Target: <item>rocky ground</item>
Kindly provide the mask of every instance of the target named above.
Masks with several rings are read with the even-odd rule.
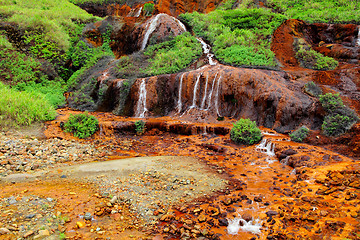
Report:
[[[0,203],[0,239],[110,239],[164,239],[168,238],[185,239],[281,239],[358,239],[360,210],[359,163],[355,160],[317,146],[290,142],[288,136],[275,133],[268,129],[263,129],[266,142],[256,146],[244,147],[230,143],[228,134],[218,135],[205,133],[189,135],[176,134],[152,129],[139,136],[132,132],[113,133],[116,129],[106,128],[89,140],[75,141],[71,135],[60,132],[61,116],[56,121],[49,123],[45,132],[47,139],[24,138],[7,133],[1,136],[3,149]],[[62,111],[64,119],[71,112]],[[31,169],[36,163],[40,167]],[[227,127],[228,122],[223,124],[223,128]],[[125,122],[132,119],[121,119]]]

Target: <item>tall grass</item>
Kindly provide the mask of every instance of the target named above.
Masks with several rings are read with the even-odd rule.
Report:
[[[98,19],[75,5],[66,0],[54,0],[50,1],[44,0],[1,0],[0,5],[0,15],[6,17],[3,17],[6,22],[13,22],[19,24],[21,28],[39,31],[44,33],[45,40],[54,42],[62,49],[67,49],[70,45],[70,38],[69,33],[73,31],[77,28],[77,24],[84,22],[89,22]]]
[[[145,50],[144,54],[151,57],[148,61],[151,65],[145,70],[148,74],[157,75],[159,74],[174,73],[184,68],[201,55],[202,52],[201,45],[196,38],[192,36],[187,32],[175,37],[173,40],[172,40],[150,46]]]
[[[267,9],[247,8],[243,7],[238,9],[228,10],[220,10],[225,8],[220,8],[208,14],[201,14],[196,12],[192,13],[186,13],[179,16],[191,27],[195,34],[209,41],[212,45],[216,57],[225,63],[240,66],[244,65],[249,66],[261,66],[276,67],[275,54],[270,49],[272,32],[287,18],[280,14],[274,13]]]
[[[288,17],[298,19],[304,20],[311,23],[318,22],[331,22],[335,23],[350,22],[360,22],[360,1],[354,0],[267,0],[266,3],[269,7],[281,12]]]
[[[31,93],[27,92],[20,92],[16,90],[10,88],[2,83],[0,83],[0,114],[1,122],[11,122],[15,125],[29,125],[35,122],[42,121],[51,120],[56,117],[56,112],[53,106],[47,102],[44,96],[40,94]]]

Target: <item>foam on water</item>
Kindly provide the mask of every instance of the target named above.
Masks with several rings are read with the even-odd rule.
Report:
[[[269,140],[265,138],[263,138],[259,145],[256,146],[256,149],[262,152],[267,154],[270,157],[274,157],[275,155],[274,148],[274,144]]]
[[[136,110],[135,117],[142,118],[146,117],[145,116],[145,113],[148,111],[146,107],[146,84],[145,79],[142,79],[142,81],[139,88],[139,96],[138,101],[136,106]]]
[[[261,232],[261,221],[258,219],[255,220],[253,219],[247,222],[246,220],[242,219],[240,213],[237,218],[236,216],[234,219],[226,219],[228,220],[228,224],[227,229],[228,233],[232,235],[237,235],[240,229],[241,230],[246,232],[250,232],[254,234],[260,234]]]

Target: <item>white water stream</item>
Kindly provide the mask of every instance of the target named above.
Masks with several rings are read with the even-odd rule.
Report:
[[[214,88],[216,80],[218,74],[217,72],[213,80],[212,85],[208,98],[208,104],[206,109],[208,110],[209,109],[211,105],[212,95]]]
[[[183,73],[180,78],[179,90],[178,99],[177,105],[176,110],[177,108],[178,113],[180,113],[182,109],[182,93],[183,83],[183,79],[184,73]]]
[[[140,7],[134,17],[139,17],[142,11],[142,8],[144,7]]]
[[[135,117],[142,118],[146,117],[145,116],[145,113],[148,111],[146,107],[146,84],[145,79],[142,79],[142,81],[139,88],[139,96],[138,101],[136,106],[136,110]]]
[[[357,39],[356,46],[360,47],[360,24],[358,27],[358,34]]]
[[[228,219],[227,218],[228,222],[227,230],[229,234],[234,235],[238,234],[239,230],[240,230],[253,233],[254,234],[259,234],[261,233],[260,228],[262,227],[261,225],[261,221],[258,219],[255,220],[253,219],[248,222],[246,220],[242,219],[240,214],[239,213],[237,218],[236,216],[234,219]]]
[[[197,40],[201,43],[203,49],[204,55],[205,53],[208,59],[209,64],[213,66],[217,64],[217,62],[213,60],[214,54],[210,53],[211,48],[210,45],[209,45],[202,40],[204,39],[202,39],[198,37],[197,36]]]
[[[200,109],[204,109],[205,105],[206,97],[207,93],[208,83],[209,76],[207,74],[206,79],[205,88],[203,97],[202,102],[200,107],[202,108]]]
[[[197,107],[196,106],[196,102],[197,92],[199,86],[200,80],[200,78],[202,74],[201,72],[197,77],[197,78],[194,88],[193,97],[193,101],[191,107],[190,105],[190,109],[193,108]]]
[[[221,116],[219,112],[219,96],[220,86],[221,78],[222,76],[220,75],[219,79],[218,77],[217,88],[215,98],[215,107],[217,114],[217,116]]]
[[[166,14],[162,13],[161,13],[150,19],[145,28],[147,29],[142,43],[141,48],[140,50],[144,50],[148,42],[150,36],[158,26],[160,24],[159,22],[159,18],[163,16],[166,16],[172,19],[185,31],[186,31],[186,27],[185,26],[182,22],[175,18]]]

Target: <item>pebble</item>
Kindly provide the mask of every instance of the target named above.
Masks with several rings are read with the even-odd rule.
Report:
[[[92,218],[92,217],[91,213],[87,212],[86,214],[85,212],[84,219],[87,220],[91,220]]]
[[[0,228],[0,235],[9,234],[10,232],[10,230],[6,228]]]

